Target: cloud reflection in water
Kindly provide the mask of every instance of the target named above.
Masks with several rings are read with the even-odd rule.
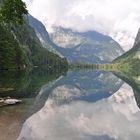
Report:
[[[111,140],[115,139],[124,140],[133,140],[131,139],[138,140],[140,137],[139,129],[140,127],[140,112],[135,100],[133,91],[131,87],[127,84],[123,84],[121,88],[115,93],[109,97],[105,99],[100,100],[96,102],[90,102],[78,100],[72,101],[68,104],[58,104],[65,98],[58,98],[61,100],[57,100],[56,96],[60,96],[57,91],[53,91],[54,96],[51,96],[46,102],[43,108],[38,112],[32,116],[25,122],[18,140],[94,140],[92,139],[99,140]],[[64,86],[60,87],[66,89],[69,94],[69,92],[73,93],[72,89],[68,89],[70,88]],[[71,96],[79,96],[80,92],[77,95],[73,94]],[[73,89],[77,92],[78,89]],[[60,91],[63,90],[59,88]],[[71,98],[69,96],[66,98]]]

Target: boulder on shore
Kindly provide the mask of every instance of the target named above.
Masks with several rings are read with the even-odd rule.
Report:
[[[8,97],[6,98],[0,98],[0,106],[11,105],[18,104],[16,103],[21,103],[23,101],[21,100],[15,99]]]

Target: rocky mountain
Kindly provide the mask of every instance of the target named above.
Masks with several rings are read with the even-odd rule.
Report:
[[[140,67],[140,28],[139,30],[135,40],[134,45],[130,50],[125,53],[124,54],[113,61],[115,63],[128,63],[132,68],[133,66],[133,70],[136,70],[134,69]]]
[[[95,31],[91,31],[83,32],[82,33],[74,31],[70,29],[66,29],[61,27],[54,27],[54,32],[50,35],[53,42],[59,46],[60,46],[58,49],[61,54],[67,58],[70,62],[79,62],[98,63],[106,63],[110,62],[116,58],[124,53],[124,52],[120,45],[110,37],[102,34]]]
[[[34,28],[35,31],[37,36],[38,36],[38,37],[44,48],[46,48],[50,51],[54,53],[59,55],[59,56],[63,57],[57,50],[58,47],[52,42],[48,33],[45,27],[42,22],[41,22],[37,19],[30,15],[28,16],[29,24],[32,28]]]
[[[135,40],[134,45],[135,47],[140,41],[140,29],[139,29]]]

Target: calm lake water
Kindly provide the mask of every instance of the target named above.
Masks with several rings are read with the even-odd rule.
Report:
[[[6,97],[8,96],[20,99],[24,102],[20,104],[12,106],[4,106],[0,108],[0,140],[74,140],[140,140],[140,111],[139,107],[140,101],[140,76],[127,76],[123,74],[109,72],[96,70],[69,70],[68,72],[39,70],[37,69],[31,72],[1,72],[0,77],[0,97]]]

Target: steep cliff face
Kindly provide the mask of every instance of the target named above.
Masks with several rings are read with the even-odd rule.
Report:
[[[54,44],[50,38],[50,37],[45,27],[42,23],[43,22],[41,22],[37,19],[30,15],[28,16],[29,24],[32,28],[34,28],[35,31],[37,36],[38,36],[39,39],[43,47],[48,49],[49,51],[59,55],[60,57],[64,57],[60,54],[61,53],[57,51],[58,47]]]
[[[42,47],[42,45],[35,32],[33,28],[31,28],[27,21],[21,26],[10,26],[10,27],[7,25],[1,24],[0,31],[0,69],[23,69],[32,66],[39,66],[46,65],[50,67],[55,67],[59,66],[59,67],[67,65],[67,63],[66,59],[63,59],[61,58],[57,55],[53,53],[48,51],[47,49]]]
[[[134,45],[135,47],[140,41],[140,29],[139,29],[135,40]]]
[[[95,31],[91,31],[83,32],[82,33],[74,31],[70,29],[66,29],[61,27],[54,27],[54,31],[51,35],[51,40],[52,38],[53,42],[59,46],[59,50],[63,56],[64,55],[70,62],[78,62],[97,63],[106,63],[110,62],[114,59],[123,54],[124,52],[120,45],[111,38],[112,37],[106,36],[104,35]]]

